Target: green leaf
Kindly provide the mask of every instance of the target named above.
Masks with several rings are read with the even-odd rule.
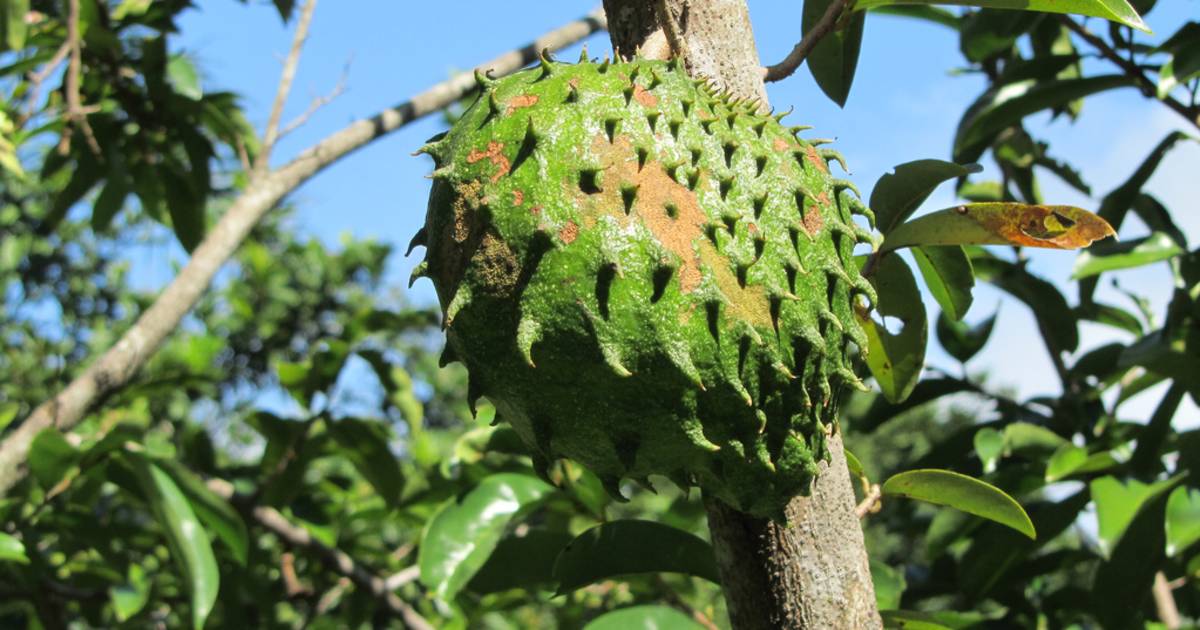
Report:
[[[660,572],[674,572],[700,577],[719,584],[719,575],[712,549],[707,542],[692,534],[657,522],[638,520],[618,520],[599,525],[580,534],[560,554],[555,564],[554,574],[559,583],[558,593],[563,594],[595,582],[623,575]]]
[[[1070,444],[1067,440],[1048,428],[1027,422],[1016,422],[1005,426],[1004,432],[1006,448],[1012,453],[1024,456],[1031,459],[1040,460],[1051,455],[1065,444]]]
[[[971,162],[978,158],[1000,132],[1018,123],[1025,117],[1043,110],[1063,106],[1079,99],[1107,90],[1123,87],[1133,87],[1137,84],[1125,75],[1106,76],[1042,81],[1030,80],[1007,85],[993,93],[988,94],[961,123],[956,135],[953,153],[956,162]]]
[[[854,6],[855,10],[866,10],[881,6],[904,4],[933,4],[970,6],[986,8],[1021,10],[1080,15],[1102,18],[1150,33],[1149,29],[1134,9],[1124,0],[859,0]]]
[[[1200,75],[1200,40],[1193,40],[1177,48],[1167,62],[1162,65],[1159,71],[1159,78],[1157,86],[1157,95],[1159,99],[1165,99],[1176,86],[1185,85]],[[1189,25],[1195,27],[1194,23]]]
[[[206,231],[205,198],[207,191],[197,191],[190,180],[172,164],[165,164],[155,171],[162,180],[168,210],[171,220],[171,226],[177,238],[186,251],[191,253],[203,239]]]
[[[1148,606],[1155,575],[1166,566],[1164,520],[1166,492],[1157,492],[1155,496],[1143,502],[1115,546],[1109,551],[1101,546],[1108,560],[1100,563],[1094,574],[1090,592],[1090,612],[1102,628],[1132,628],[1141,625],[1142,613]],[[1097,501],[1097,510],[1102,528],[1105,522]]]
[[[1047,463],[1044,479],[1048,483],[1059,481],[1069,476],[1084,465],[1088,458],[1088,451],[1084,448],[1069,443],[1063,445],[1053,453]]]
[[[955,320],[962,320],[972,303],[972,289],[974,285],[974,276],[970,262],[961,246],[925,246],[912,248],[912,253],[927,286],[944,313]]]
[[[553,566],[559,554],[574,538],[569,532],[541,529],[532,529],[520,536],[508,536],[499,542],[490,556],[469,583],[468,589],[479,594],[488,594],[517,588],[526,589],[554,586]]]
[[[854,478],[861,479],[867,478],[866,472],[858,458],[850,451],[847,448],[844,452],[849,472]]]
[[[986,427],[976,431],[973,439],[975,451],[983,465],[983,473],[989,474],[995,471],[999,459],[1003,456],[1005,445],[1004,434],[994,428]]]
[[[1049,206],[1002,202],[966,204],[937,211],[920,217],[898,227],[885,238],[880,251],[889,251],[909,246],[950,245],[1011,245],[1055,249],[1076,249],[1115,235],[1114,229],[1100,217],[1085,210],[1070,206]]]
[[[805,61],[812,75],[820,88],[827,96],[841,107],[845,105],[855,74],[862,42],[866,13],[860,13],[850,17],[848,22],[822,39],[812,50]],[[808,33],[821,18],[834,0],[804,0],[802,20],[802,32]]]
[[[1058,347],[1072,353],[1079,346],[1078,329],[1073,312],[1063,296],[1054,285],[1029,273],[1016,264],[984,254],[972,256],[972,262],[976,278],[992,284],[1020,300],[1030,307],[1044,334]]]
[[[0,562],[14,562],[22,564],[29,564],[29,559],[26,554],[24,544],[19,540],[7,533],[0,532]]]
[[[110,598],[113,604],[113,609],[118,620],[123,623],[127,621],[142,610],[148,601],[150,593],[150,585],[141,566],[133,563],[129,568],[127,581],[123,584],[113,586],[109,590]]]
[[[1035,540],[1036,532],[1028,515],[1014,499],[996,487],[974,478],[947,470],[923,469],[898,473],[887,480],[882,487],[884,495],[902,496],[950,507],[991,520],[1011,528]]]
[[[881,610],[880,615],[883,621],[883,627],[888,629],[911,630],[956,630],[953,626],[945,625],[937,621],[936,614],[917,611],[887,610]]]
[[[584,630],[703,630],[704,627],[681,612],[667,606],[659,605],[639,605],[612,611],[599,616],[584,626]]]
[[[8,401],[0,404],[0,431],[3,431],[15,418],[20,409],[20,404],[14,401]]]
[[[980,166],[973,164],[964,166],[935,159],[925,159],[897,165],[891,173],[884,174],[877,182],[871,194],[869,205],[875,214],[878,229],[885,236],[909,218],[940,184],[952,179],[964,177],[982,170]]]
[[[77,465],[81,457],[79,450],[68,442],[58,429],[50,427],[37,434],[30,446],[28,457],[28,465],[33,476],[44,489],[52,488],[65,478],[70,470]]]
[[[935,329],[939,342],[950,355],[962,363],[967,362],[981,350],[988,340],[993,330],[996,319],[996,314],[974,326],[961,321],[950,320],[943,311],[939,316]]]
[[[227,546],[237,563],[245,567],[249,546],[249,537],[245,523],[237,512],[227,501],[210,490],[202,479],[178,461],[170,460],[156,460],[156,465],[169,475],[187,498],[198,519]]]
[[[1168,491],[1179,483],[1185,477],[1179,475],[1149,485],[1137,480],[1130,480],[1124,483],[1112,476],[1106,476],[1093,480],[1090,484],[1091,497],[1095,504],[1099,524],[1098,531],[1099,546],[1104,557],[1109,558],[1125,533],[1140,511],[1157,497]]]
[[[138,17],[147,12],[154,0],[124,0],[112,11],[112,17],[116,20],[121,20],[127,17]]]
[[[1111,242],[1100,243],[1080,253],[1075,262],[1072,272],[1072,279],[1079,279],[1110,271],[1137,267],[1166,260],[1185,252],[1168,234],[1161,232],[1154,232],[1149,236],[1119,243]]]
[[[885,319],[884,323],[877,322],[870,314],[856,310],[856,316],[868,338],[868,346],[865,359],[872,375],[889,401],[899,403],[909,395],[918,382],[923,365],[928,334],[928,325],[926,311],[914,278],[907,264],[898,255],[887,255],[880,258],[874,272],[867,277],[876,289],[879,299],[876,310]],[[898,318],[903,327],[897,334],[890,333],[885,326],[886,318]]]
[[[1168,556],[1174,557],[1183,552],[1193,545],[1200,541],[1200,489],[1195,488],[1177,487],[1171,494],[1168,499],[1166,511],[1165,530],[1167,539],[1166,552]]]
[[[398,503],[404,484],[403,474],[398,461],[389,446],[389,435],[387,427],[380,422],[349,418],[344,418],[328,424],[327,429],[332,438],[342,447],[340,453],[350,461],[358,471],[370,483],[389,506],[394,506]]]
[[[26,18],[30,11],[29,0],[4,0],[3,4],[5,43],[8,50],[17,51],[25,48],[28,31],[28,26],[26,22]]]
[[[447,502],[427,523],[420,545],[418,561],[422,583],[443,601],[452,600],[484,564],[499,542],[509,523],[521,513],[533,507],[555,491],[553,487],[534,477],[515,473],[498,473],[485,478],[460,501]]]
[[[876,595],[877,607],[881,610],[890,610],[899,608],[904,591],[907,587],[903,566],[894,569],[878,559],[872,558],[870,562],[870,569]]]
[[[191,595],[192,627],[198,630],[203,627],[215,603],[219,589],[220,576],[210,542],[201,523],[197,518],[184,494],[169,476],[150,459],[134,454],[130,459],[143,492],[159,523],[168,542],[172,557],[178,566],[184,583]]]
[[[176,93],[193,100],[199,100],[204,97],[197,71],[192,61],[182,54],[173,54],[167,64],[167,76]]]

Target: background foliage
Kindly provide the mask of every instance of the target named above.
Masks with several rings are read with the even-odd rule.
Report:
[[[657,479],[654,488],[624,487],[625,503],[611,498],[592,474],[569,462],[558,462],[548,479],[537,478],[510,429],[490,426],[492,409],[467,410],[464,373],[439,366],[439,318],[384,281],[390,246],[352,239],[333,247],[297,236],[282,207],[257,229],[211,292],[132,384],[109,398],[75,431],[39,434],[29,455],[30,476],[0,502],[0,623],[6,627],[127,626],[351,627],[377,625],[472,627],[709,627],[726,623],[699,496]],[[920,277],[939,313],[931,316],[911,279],[880,310],[901,322],[877,330],[889,368],[871,364],[882,393],[854,394],[845,403],[843,425],[864,494],[883,483],[882,507],[864,518],[879,602],[889,623],[935,627],[1130,627],[1171,622],[1165,592],[1185,622],[1200,616],[1200,431],[1178,429],[1175,409],[1200,393],[1200,252],[1173,220],[1173,210],[1142,190],[1166,153],[1195,137],[1174,131],[1149,155],[1130,160],[1128,180],[1088,186],[1087,156],[1062,156],[1030,132],[1025,118],[1048,111],[1068,119],[1085,116],[1088,97],[1130,86],[1199,124],[1200,24],[1153,36],[1093,19],[1088,25],[1046,13],[870,3],[858,6],[933,21],[960,33],[962,65],[987,78],[987,88],[963,115],[949,162],[921,161],[896,169],[908,194],[881,179],[870,199],[888,236],[938,184],[954,185],[963,202],[1042,204],[1039,178],[1051,175],[1098,199],[1097,210],[1124,238],[1098,242],[1077,256],[1074,287],[1055,286],[1029,272],[1023,249],[924,245],[878,259],[878,276]],[[130,283],[129,252],[169,237],[192,249],[244,184],[259,144],[234,94],[202,91],[194,62],[168,50],[185,2],[4,0],[0,78],[0,277],[4,316],[0,320],[0,429],[17,423],[109,346],[155,296]],[[1060,396],[1018,400],[974,376],[920,370],[929,336],[965,366],[988,341],[997,315],[966,325],[973,282],[992,284],[1032,309],[1061,383]],[[946,469],[983,479],[1024,505],[1037,539],[1000,524],[1007,509],[946,500],[965,511],[898,499],[901,472]],[[844,30],[818,47],[807,63],[823,91],[840,104],[850,97],[862,23],[851,17]],[[1134,290],[1122,305],[1098,301],[1095,290],[1112,272],[1152,264],[1174,291],[1165,311],[1155,313]],[[1156,410],[1146,418],[1128,414],[1122,404],[1136,393],[1166,383]],[[1118,330],[1121,341],[1080,348],[1079,327],[1085,322]],[[1098,10],[1124,3],[1075,1],[1070,10],[1127,20]],[[270,411],[281,396],[294,398],[304,413],[287,418]],[[929,477],[924,492],[947,497],[946,477]],[[822,14],[829,2],[807,0],[803,19]],[[996,180],[962,165],[991,160]],[[1105,73],[1083,72],[1085,56],[1104,63]],[[282,19],[291,16],[292,2],[275,1]],[[69,26],[72,5],[78,6],[78,37]],[[1133,6],[1152,19],[1152,0]]]

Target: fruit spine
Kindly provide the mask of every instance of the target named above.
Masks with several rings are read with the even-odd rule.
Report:
[[[568,456],[593,470],[616,497],[623,477],[648,485],[648,474],[665,475],[683,487],[698,486],[744,512],[779,518],[791,497],[809,492],[835,419],[837,394],[842,385],[863,387],[850,366],[852,346],[867,347],[853,313],[856,300],[875,298],[853,259],[854,246],[873,239],[851,214],[873,218],[851,183],[830,174],[831,162],[846,168],[840,155],[757,110],[757,103],[738,101],[690,77],[673,61],[562,64],[543,57],[541,65],[500,80],[478,74],[479,98],[447,132],[420,149],[436,161],[426,225],[413,240],[428,251],[413,277],[431,277],[444,310],[448,360],[461,360],[468,368],[470,403],[485,395],[530,447],[540,470],[555,458]]]

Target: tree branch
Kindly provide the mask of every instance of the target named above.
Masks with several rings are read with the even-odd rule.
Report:
[[[89,147],[94,154],[101,155],[101,150],[86,117],[94,108],[84,108],[80,96],[80,88],[82,60],[82,38],[79,30],[80,10],[80,0],[70,0],[67,27],[67,42],[69,46],[69,59],[66,77],[65,94],[67,105],[66,120],[68,124],[64,129],[58,148],[59,154],[66,154],[69,149],[72,126],[77,127],[82,132]]]
[[[806,33],[784,60],[776,64],[764,68],[764,81],[770,82],[779,81],[793,74],[822,39],[834,30],[840,18],[844,12],[852,9],[853,0],[835,0],[829,6],[817,23]]]
[[[276,509],[270,507],[248,505],[244,499],[239,501],[231,484],[223,480],[213,479],[206,484],[209,489],[225,500],[240,504],[244,511],[250,514],[259,525],[276,535],[289,547],[311,552],[332,570],[350,579],[356,586],[369,592],[383,603],[389,612],[400,619],[410,628],[417,630],[433,630],[433,626],[414,609],[393,593],[388,587],[385,580],[366,568],[340,549],[330,547],[315,538],[305,529],[292,523]],[[289,591],[296,586],[288,585]],[[293,573],[292,580],[298,582]]]
[[[30,443],[39,432],[52,426],[65,431],[75,427],[104,395],[123,386],[136,374],[202,295],[217,272],[268,210],[274,207],[282,198],[329,165],[361,147],[416,120],[456,102],[476,87],[473,72],[465,72],[369,119],[360,120],[322,140],[285,165],[250,183],[199,245],[184,268],[119,341],[53,398],[42,403],[0,443],[0,496],[4,495],[27,474],[26,461]],[[603,13],[594,12],[546,34],[523,47],[506,53],[476,67],[500,75],[508,74],[536,60],[539,50],[558,50],[606,27]]]
[[[291,90],[303,47],[306,40],[317,0],[308,0],[302,8],[289,53],[284,63],[272,108],[263,136],[261,149],[254,165],[254,172],[249,174],[253,178],[260,177],[268,168],[271,152],[280,135],[280,127],[283,110]]]
[[[1152,99],[1160,100],[1167,106],[1182,116],[1192,125],[1200,129],[1200,108],[1186,106],[1175,98],[1168,95],[1161,99],[1157,98],[1156,86],[1137,64],[1123,57],[1106,42],[1069,17],[1061,14],[1058,19],[1065,26],[1096,49],[1101,55],[1122,69],[1126,75],[1135,81],[1145,96]]]
[[[1182,621],[1179,610],[1174,598],[1170,584],[1162,571],[1158,571],[1155,575],[1152,592],[1157,614],[1160,621],[1167,630],[1176,630],[1181,627]]]

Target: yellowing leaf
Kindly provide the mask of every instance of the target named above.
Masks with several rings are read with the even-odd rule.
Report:
[[[886,238],[882,247],[884,251],[915,245],[1011,245],[1055,249],[1078,249],[1101,239],[1116,235],[1112,227],[1102,218],[1085,210],[1070,206],[1031,205],[1016,203],[975,203],[945,209],[920,217],[897,228]]]

